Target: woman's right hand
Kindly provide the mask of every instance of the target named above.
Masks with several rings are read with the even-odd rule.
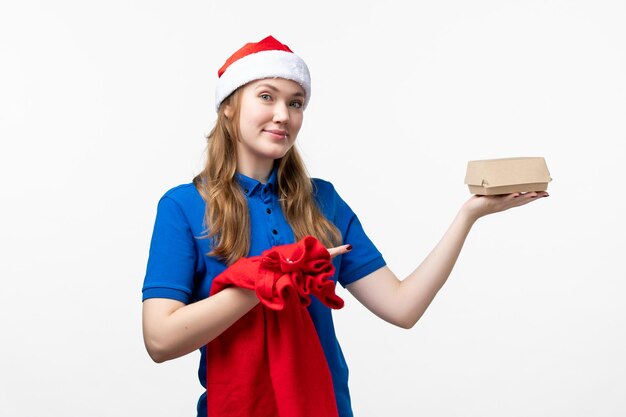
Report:
[[[344,254],[348,252],[352,249],[352,246],[348,244],[344,245],[343,245],[336,247],[327,249],[331,256],[331,258]]]

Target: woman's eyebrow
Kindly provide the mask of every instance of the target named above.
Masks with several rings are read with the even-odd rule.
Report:
[[[271,90],[275,92],[279,92],[280,90],[273,85],[264,83],[262,84],[257,85],[255,89],[264,88],[270,89]],[[298,91],[293,94],[292,95],[292,96],[297,97],[302,97],[306,96],[300,91]]]
[[[280,91],[276,87],[270,84],[258,84],[256,87],[256,89],[262,88],[266,88],[270,89],[274,91]]]

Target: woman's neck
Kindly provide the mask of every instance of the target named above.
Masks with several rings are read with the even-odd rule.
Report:
[[[264,184],[267,182],[271,174],[274,165],[274,161],[270,161],[267,163],[257,163],[253,164],[249,163],[245,163],[245,161],[239,161],[237,167],[237,171],[242,174],[246,176],[254,179]]]

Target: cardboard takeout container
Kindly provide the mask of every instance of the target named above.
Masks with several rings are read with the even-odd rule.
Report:
[[[552,181],[544,157],[517,157],[515,158],[508,158],[468,161],[465,182],[472,194],[485,195],[507,194],[516,192],[547,191],[548,183]]]

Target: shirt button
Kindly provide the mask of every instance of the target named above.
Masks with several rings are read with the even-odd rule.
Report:
[[[271,214],[271,209],[269,208],[267,208],[266,211],[267,214]]]
[[[246,189],[244,189],[244,193],[247,194],[249,193],[249,191],[246,187]]]
[[[278,234],[278,231],[275,229],[273,229],[272,232],[275,236],[276,235]]]

